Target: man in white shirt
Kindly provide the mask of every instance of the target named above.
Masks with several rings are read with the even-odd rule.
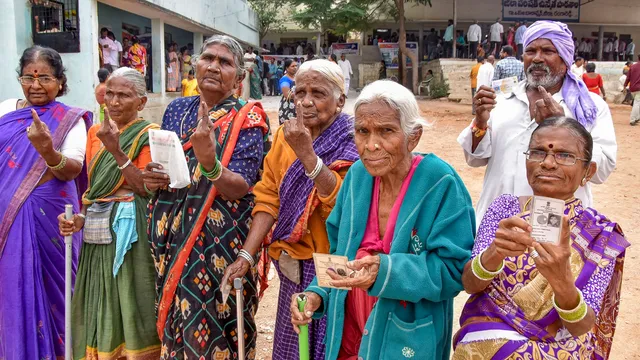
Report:
[[[571,67],[571,71],[577,78],[581,80],[582,76],[585,72],[584,63],[584,59],[581,57],[577,57],[574,63]]]
[[[120,67],[120,60],[122,56],[122,53],[123,49],[122,45],[115,37],[114,33],[110,31],[108,33],[109,40],[110,38],[114,43],[116,47],[116,51],[111,51],[111,60],[110,62],[114,71],[118,68]]]
[[[99,44],[102,48],[104,63],[104,67],[112,73],[117,67],[118,62],[113,62],[112,52],[115,52],[117,56],[118,49],[115,44],[108,36],[109,30],[106,28],[101,28],[101,37],[99,40]],[[116,66],[114,69],[114,64]]]
[[[616,37],[614,37],[613,50],[614,61],[619,61],[618,49],[619,47],[619,39]]]
[[[597,173],[590,181],[576,191],[576,195],[583,203],[584,207],[592,207],[591,183],[599,184],[604,182],[615,168],[617,149],[616,139],[611,114],[607,105],[598,95],[591,93],[568,69],[573,59],[574,48],[569,29],[565,24],[547,21],[537,21],[525,32],[525,47],[531,51],[523,55],[527,77],[510,95],[496,94],[491,88],[483,87],[474,98],[476,105],[476,116],[471,125],[463,130],[458,138],[468,164],[474,167],[487,166],[482,190],[476,211],[476,226],[479,224],[493,200],[503,194],[526,196],[533,194],[526,176],[526,154],[531,135],[540,123],[549,117],[566,116],[576,118],[593,136],[593,161],[597,166]]]
[[[481,67],[479,68],[478,72],[477,81],[476,92],[483,86],[491,88],[494,75],[495,69],[493,65],[495,62],[495,57],[491,54],[483,63]]]
[[[467,35],[467,40],[469,41],[470,47],[471,58],[477,58],[477,49],[478,45],[482,39],[482,28],[478,25],[478,21],[474,19],[474,23],[469,27]]]
[[[349,87],[350,83],[350,77],[353,73],[350,61],[346,58],[345,54],[341,54],[341,57],[337,64],[339,65],[343,73],[345,80],[345,96],[348,96]]]
[[[627,60],[629,61],[633,61],[634,59],[635,48],[635,44],[633,41],[633,39],[629,39],[629,41],[626,48]]]
[[[490,54],[495,56],[499,56],[499,54],[502,44],[504,29],[502,24],[500,24],[500,18],[498,18],[495,23],[491,26],[490,31],[490,35],[491,47]]]
[[[588,48],[588,44],[586,40],[583,38],[582,38],[576,50],[579,56],[583,58],[584,59],[588,58],[587,53]]]
[[[301,43],[298,43],[298,45],[296,49],[296,55],[300,55],[299,56],[303,55],[303,48]]]
[[[603,60],[606,61],[613,61],[613,39],[609,38],[606,43],[603,50],[603,56],[604,56]]]

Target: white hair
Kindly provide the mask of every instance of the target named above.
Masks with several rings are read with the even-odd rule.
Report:
[[[310,71],[314,71],[319,73],[330,82],[334,89],[334,95],[337,100],[344,93],[345,85],[345,79],[341,69],[337,64],[324,59],[318,59],[314,60],[306,61],[298,68],[295,78],[297,84],[299,76],[300,76]]]
[[[110,73],[109,79],[118,78],[122,78],[131,83],[133,88],[136,93],[138,97],[142,97],[147,96],[146,83],[144,76],[138,71],[131,68],[126,67],[122,67],[115,70],[111,75]]]
[[[379,101],[384,103],[394,110],[398,112],[401,127],[404,133],[408,136],[415,132],[419,128],[430,125],[420,116],[420,109],[413,93],[403,86],[391,80],[378,80],[364,87],[357,99],[354,106],[354,113],[357,112],[358,108],[363,105],[374,103]]]

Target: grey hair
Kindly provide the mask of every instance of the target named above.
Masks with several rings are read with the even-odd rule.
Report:
[[[324,59],[317,59],[315,60],[305,61],[298,69],[296,73],[295,80],[297,83],[300,76],[310,71],[316,71],[329,81],[333,88],[334,97],[337,99],[344,93],[345,83],[344,75],[341,69],[337,64]]]
[[[116,70],[110,75],[109,79],[122,78],[131,83],[138,97],[142,97],[147,96],[146,83],[144,76],[138,71],[131,68],[121,67]]]
[[[205,40],[200,50],[200,54],[194,57],[192,62],[195,63],[201,54],[210,46],[218,44],[225,46],[228,50],[232,53],[236,67],[236,75],[240,77],[243,73],[244,69],[243,51],[241,46],[236,40],[229,36],[225,35],[214,35]]]
[[[391,80],[378,80],[364,87],[357,99],[354,106],[354,114],[360,106],[377,102],[383,102],[392,109],[398,112],[401,127],[404,133],[408,136],[423,126],[429,126],[429,123],[420,116],[420,109],[413,93],[403,86]]]

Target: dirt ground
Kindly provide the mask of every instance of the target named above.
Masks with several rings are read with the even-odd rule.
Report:
[[[637,159],[640,141],[640,127],[629,126],[630,106],[610,105],[614,121],[618,144],[617,168],[604,185],[593,186],[596,209],[620,224],[628,240],[633,246],[627,251],[622,289],[622,298],[611,360],[640,359],[640,342],[636,340],[640,326],[640,301],[636,300],[640,297],[640,243],[640,233],[632,224],[640,219],[639,195],[637,189],[640,184],[640,164]],[[465,162],[461,149],[456,140],[459,133],[469,122],[471,118],[470,106],[443,101],[431,101],[421,100],[420,105],[423,116],[433,125],[424,132],[417,150],[423,152],[432,152],[451,164],[463,179],[475,203],[479,199],[485,168],[471,168]],[[256,320],[259,331],[257,349],[257,359],[270,360],[277,304],[279,282],[276,275],[265,294],[258,311]],[[457,323],[462,307],[468,296],[463,293],[456,298],[456,304],[454,332],[458,329]],[[277,126],[277,113],[268,112],[273,125]]]

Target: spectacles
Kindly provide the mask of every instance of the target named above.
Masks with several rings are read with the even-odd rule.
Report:
[[[574,155],[570,153],[561,152],[557,153],[547,152],[539,150],[531,150],[524,152],[527,160],[537,162],[544,162],[548,155],[552,155],[556,163],[560,165],[571,166],[575,164],[579,160],[587,162],[589,160],[582,158],[578,158]]]
[[[48,76],[41,76],[37,77],[29,76],[22,76],[18,78],[20,79],[19,80],[22,85],[33,85],[37,79],[40,85],[45,86],[50,85],[59,80],[55,78]]]

